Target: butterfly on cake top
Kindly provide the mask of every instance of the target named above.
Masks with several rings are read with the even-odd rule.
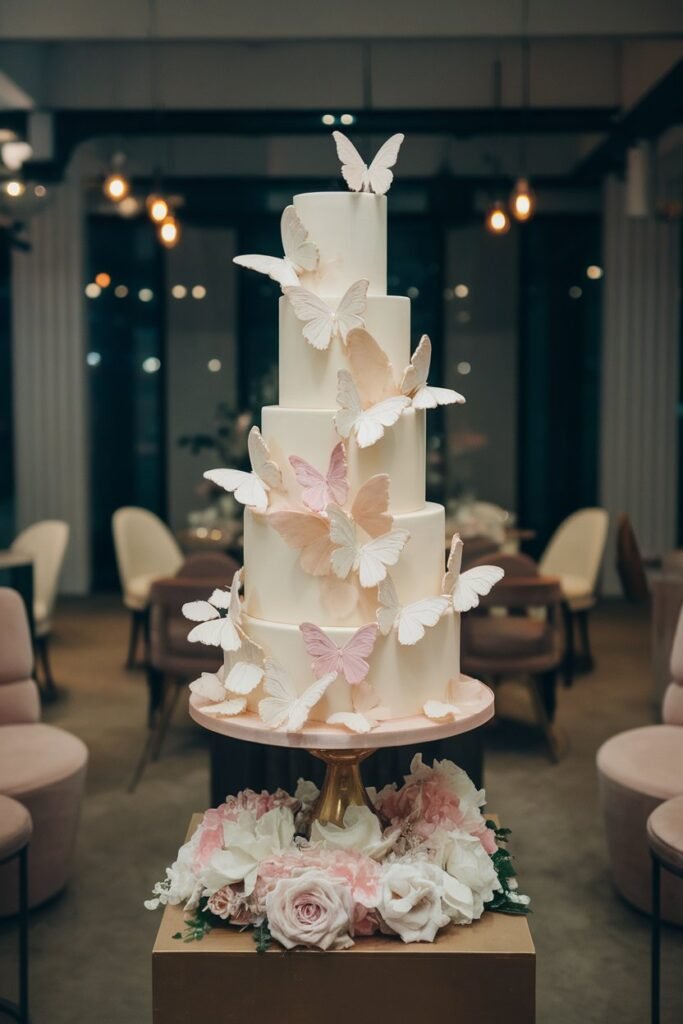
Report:
[[[366,471],[370,465],[381,468],[385,450],[379,443],[403,416],[422,417],[425,410],[464,403],[458,392],[429,384],[432,348],[429,336],[423,334],[407,365],[394,367],[385,349],[365,327],[370,276],[358,276],[337,300],[314,290],[324,277],[326,245],[317,244],[292,204],[281,217],[282,257],[253,254],[235,257],[236,264],[269,276],[280,285],[286,302],[299,322],[304,343],[301,359],[327,360],[335,347],[336,409],[329,409],[329,424],[337,439],[328,451],[311,458],[289,450],[277,433],[252,428],[247,443],[252,470],[214,469],[203,475],[246,507],[248,516],[293,551],[301,585],[321,587],[320,613],[349,602],[356,615],[355,625],[331,626],[307,618],[295,624],[273,623],[247,615],[240,593],[245,571],[236,572],[229,590],[216,589],[207,601],[188,602],[182,611],[194,624],[187,639],[221,648],[225,662],[217,673],[203,673],[190,687],[206,713],[217,718],[256,715],[267,729],[298,733],[310,718],[351,733],[368,733],[396,715],[377,684],[403,657],[417,658],[408,674],[428,672],[432,648],[426,639],[433,630],[474,608],[504,574],[497,566],[478,566],[461,573],[462,541],[454,536],[441,584],[425,584],[402,568],[406,550],[411,550],[411,532],[391,510],[392,481],[386,472]],[[380,202],[390,187],[403,136],[394,134],[367,165],[348,138],[333,132],[344,180],[361,204]],[[455,675],[420,704],[425,719],[442,722],[465,716],[481,697],[481,684]],[[458,643],[455,624],[434,643],[450,659],[446,642]],[[278,648],[278,634],[284,630],[289,645]],[[360,462],[377,445],[373,463]],[[368,621],[358,620],[368,608],[374,609]]]

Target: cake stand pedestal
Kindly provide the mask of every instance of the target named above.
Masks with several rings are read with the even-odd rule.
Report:
[[[371,732],[362,734],[350,732],[342,726],[331,726],[321,722],[308,721],[300,731],[292,733],[267,728],[255,712],[248,712],[232,718],[219,718],[206,712],[207,700],[191,693],[189,707],[191,717],[204,728],[229,737],[263,744],[305,749],[326,763],[326,774],[314,815],[321,821],[341,825],[348,806],[366,806],[376,812],[363,784],[359,765],[377,749],[439,740],[473,730],[490,720],[494,713],[494,694],[485,684],[462,675],[454,687],[452,702],[460,707],[462,712],[454,719],[434,721],[422,715],[380,722]],[[459,687],[463,695],[458,698]]]

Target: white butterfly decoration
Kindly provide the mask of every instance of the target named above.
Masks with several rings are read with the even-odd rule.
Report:
[[[191,629],[187,639],[191,642],[198,642],[211,646],[220,646],[225,652],[238,650],[242,642],[241,619],[241,604],[239,596],[243,570],[239,569],[235,574],[229,591],[215,589],[208,601],[201,600],[185,603],[182,607],[182,614],[190,620],[199,623]],[[220,610],[227,610],[227,616],[221,617]]]
[[[219,673],[215,674],[203,672],[199,678],[190,683],[190,691],[212,702],[203,706],[202,711],[207,714],[214,715],[224,715],[230,717],[238,715],[245,710],[247,703],[245,698],[228,699],[225,686]]]
[[[351,374],[348,370],[338,370],[337,402],[340,407],[334,418],[337,431],[341,437],[347,438],[353,433],[360,448],[370,447],[384,436],[385,429],[394,425],[398,420],[401,414],[410,404],[410,400],[404,396],[393,396],[367,408],[363,408],[358,390]]]
[[[311,711],[322,698],[330,685],[336,679],[336,673],[330,672],[318,679],[300,694],[289,678],[286,672],[271,659],[265,661],[265,675],[264,690],[268,696],[261,700],[258,707],[259,715],[267,727],[292,732],[299,731],[308,719]]]
[[[442,587],[445,594],[450,596],[454,610],[458,612],[466,612],[479,605],[480,597],[488,595],[495,584],[503,578],[504,570],[498,566],[484,565],[475,566],[463,573],[459,573],[462,560],[463,543],[457,532],[452,539],[447,565],[447,572],[443,578]]]
[[[410,646],[414,645],[424,637],[426,627],[434,627],[450,605],[447,597],[441,596],[426,598],[401,607],[392,579],[388,574],[378,587],[378,597],[380,606],[377,612],[377,621],[382,634],[387,635],[396,627],[399,644]]]
[[[348,495],[347,466],[344,444],[340,441],[332,450],[325,476],[303,458],[295,455],[289,456],[289,461],[294,470],[297,481],[302,488],[302,501],[312,512],[323,512],[330,502],[342,505],[346,502]]]
[[[258,428],[253,426],[248,437],[248,450],[253,472],[230,469],[218,469],[206,471],[204,477],[226,490],[233,493],[236,500],[260,512],[265,512],[268,506],[270,489],[281,487],[282,481],[280,469],[271,457],[270,451]]]
[[[446,702],[435,700],[427,701],[422,708],[426,717],[435,720],[456,720],[465,716],[480,708],[482,703],[482,685],[476,681],[468,679],[460,679],[450,683],[450,701]]]
[[[336,130],[333,134],[338,156],[342,164],[342,174],[350,189],[355,192],[364,191],[383,195],[388,191],[393,180],[393,174],[390,170],[396,163],[401,145],[405,138],[401,132],[392,136],[381,146],[368,168],[356,148],[343,133]]]
[[[353,688],[352,693],[353,711],[345,711],[335,712],[327,718],[327,724],[343,726],[351,732],[360,733],[368,733],[382,721],[392,717],[391,710],[380,705],[373,689],[366,681]]]
[[[259,685],[264,675],[264,649],[244,634],[242,634],[242,643],[238,651],[228,653],[226,660],[227,676],[225,680],[225,689],[231,692],[242,696],[250,693]]]
[[[390,531],[372,539],[366,543],[359,543],[356,526],[352,519],[339,507],[330,504],[327,510],[330,526],[330,539],[335,548],[331,557],[331,565],[334,573],[341,579],[345,579],[351,571],[358,571],[360,585],[365,588],[374,587],[386,577],[388,567],[396,564],[410,535],[408,531],[400,529]]]
[[[299,272],[316,270],[319,256],[317,247],[314,242],[308,240],[308,233],[298,216],[294,207],[290,205],[284,209],[281,219],[281,234],[284,258],[255,254],[240,255],[233,259],[233,263],[266,275],[283,287],[299,285]]]
[[[367,292],[369,281],[362,278],[350,286],[334,310],[330,308],[324,300],[302,286],[285,286],[283,290],[292,307],[297,318],[305,324],[302,333],[311,346],[318,350],[327,350],[333,337],[339,337],[345,345],[348,332],[354,328],[363,326],[363,317],[366,307]]]
[[[428,336],[424,334],[411,358],[410,364],[404,371],[400,388],[402,393],[410,397],[413,407],[419,409],[430,409],[442,405],[447,405],[456,403],[461,404],[465,402],[464,396],[451,389],[429,386],[427,382],[430,366],[432,350],[431,342]]]

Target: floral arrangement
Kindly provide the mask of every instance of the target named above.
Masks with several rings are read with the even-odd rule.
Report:
[[[528,913],[529,897],[519,894],[511,858],[505,846],[510,832],[483,818],[484,790],[477,790],[465,772],[446,760],[427,766],[417,754],[401,788],[391,785],[372,795],[380,818],[367,806],[348,807],[341,827],[314,819],[314,807],[319,794],[313,783],[300,780],[295,794],[244,791],[205,813],[201,823],[144,905],[150,910],[166,904],[185,904],[187,930],[175,936],[190,942],[220,923],[253,928],[259,952],[267,949],[272,937],[288,950],[297,947],[340,949],[353,945],[354,938],[380,932],[400,937],[404,942],[433,941],[440,929],[451,923],[470,924],[487,909],[508,913]]]

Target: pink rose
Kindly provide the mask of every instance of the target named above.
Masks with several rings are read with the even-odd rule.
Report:
[[[233,886],[226,886],[209,896],[207,903],[207,908],[211,913],[220,918],[240,927],[262,923],[264,916],[264,910],[258,906],[258,902],[253,897],[247,897]]]
[[[295,877],[280,879],[266,898],[266,907],[269,929],[274,938],[289,950],[297,946],[316,947],[324,950],[345,948],[353,944],[350,934],[353,926],[353,902],[350,890],[321,870],[310,869]]]

